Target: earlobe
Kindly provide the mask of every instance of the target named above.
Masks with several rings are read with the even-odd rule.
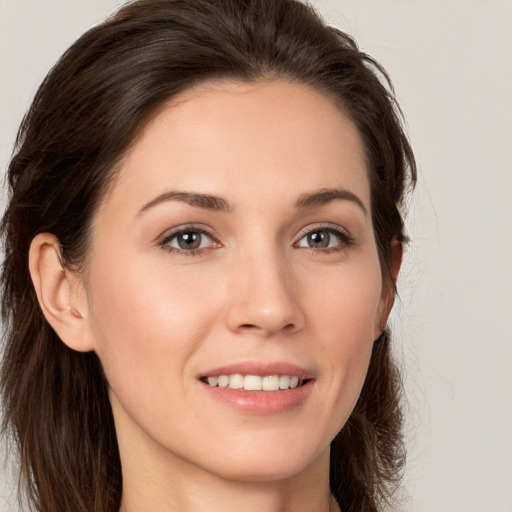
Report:
[[[52,233],[40,233],[32,241],[29,252],[29,270],[36,294],[42,311],[46,319],[63,342],[71,349],[83,352],[92,351],[93,347],[88,333],[86,318],[86,303],[81,282],[75,274],[63,267],[61,256],[61,248],[58,239]]]

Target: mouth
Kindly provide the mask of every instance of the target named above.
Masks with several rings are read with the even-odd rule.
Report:
[[[299,410],[313,392],[316,375],[315,371],[285,362],[242,361],[225,366],[210,369],[197,377],[209,397],[213,399],[218,403],[223,403],[244,414],[259,415],[272,415]]]
[[[307,383],[309,379],[304,379],[294,375],[268,375],[264,376],[247,374],[247,375],[237,373],[233,374],[224,374],[212,376],[204,376],[199,380],[211,387],[226,388],[237,390],[274,392],[297,388],[302,386]]]

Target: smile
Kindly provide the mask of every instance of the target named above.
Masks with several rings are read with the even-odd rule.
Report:
[[[281,390],[294,389],[301,386],[306,381],[296,376],[286,375],[272,375],[266,376],[252,375],[232,374],[230,375],[223,375],[203,377],[202,381],[212,387],[226,388],[250,391],[277,391]]]

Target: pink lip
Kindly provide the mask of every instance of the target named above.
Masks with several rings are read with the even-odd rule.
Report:
[[[275,363],[268,363],[249,361],[215,368],[199,375],[200,379],[208,376],[229,375],[235,374],[267,376],[272,375],[285,375],[296,376],[305,381],[300,387],[292,389],[273,391],[248,391],[236,389],[213,387],[200,380],[199,383],[207,394],[214,399],[244,413],[258,415],[268,415],[282,413],[301,406],[313,390],[315,381],[313,372],[292,364],[279,362]]]
[[[228,375],[238,374],[247,375],[269,376],[274,375],[283,375],[296,376],[303,380],[315,378],[312,371],[290,363],[280,362],[243,361],[245,362],[235,363],[228,365],[211,369],[200,374],[199,378],[211,376]]]

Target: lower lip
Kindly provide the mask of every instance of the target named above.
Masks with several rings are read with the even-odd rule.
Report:
[[[313,379],[307,381],[299,387],[291,389],[274,391],[249,391],[227,388],[214,387],[202,382],[199,382],[209,394],[213,398],[229,405],[245,413],[263,415],[268,415],[281,413],[301,406],[306,400],[313,388]]]

